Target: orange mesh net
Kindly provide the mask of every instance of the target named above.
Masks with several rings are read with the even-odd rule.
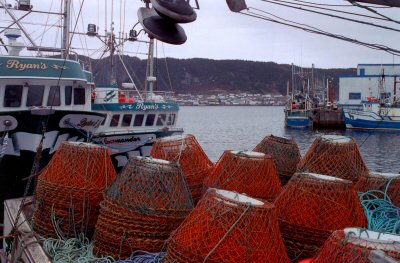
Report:
[[[371,172],[367,175],[361,176],[355,187],[358,192],[367,192],[371,190],[379,190],[385,193],[387,188],[387,194],[395,206],[400,207],[400,174],[386,173],[375,172]],[[383,193],[380,197],[378,192],[373,191],[375,196],[376,194],[378,198],[384,198]],[[389,180],[390,183],[388,187]]]
[[[205,179],[204,183],[205,187],[209,187],[244,193],[252,197],[273,201],[282,190],[281,182],[280,182],[273,159],[268,155],[262,153],[245,151],[244,152],[230,151],[225,151],[213,170],[210,176]]]
[[[132,157],[112,185],[107,191],[105,199],[101,204],[100,216],[96,225],[96,231],[94,241],[94,252],[99,255],[110,256],[117,258],[127,258],[134,250],[143,250],[153,252],[161,251],[165,241],[173,230],[177,228],[182,221],[192,209],[193,205],[183,173],[177,164],[163,160],[140,157]]]
[[[57,237],[56,229],[61,230],[66,236],[74,236],[77,232],[84,233],[90,236],[93,232],[98,215],[100,201],[103,199],[103,191],[115,180],[116,174],[110,157],[106,147],[86,143],[72,142],[64,142],[57,151],[48,165],[40,174],[36,190],[36,201],[37,209],[34,213],[33,218],[33,227],[36,232],[45,237]],[[55,219],[53,224],[52,217]]]
[[[350,263],[390,262],[396,262],[396,261],[372,260],[373,256],[371,252],[376,251],[384,252],[388,256],[395,260],[400,260],[400,236],[397,235],[385,234],[378,232],[356,228],[346,228],[348,229],[335,231],[325,243],[312,262],[314,263],[331,263],[335,262]]]
[[[196,204],[201,197],[204,179],[210,174],[213,167],[213,163],[209,159],[199,144],[194,136],[189,134],[184,136],[175,136],[167,137],[156,140],[152,148],[150,156],[157,158],[179,163],[184,173],[193,198],[194,204]]]
[[[269,262],[289,262],[286,253],[278,227],[276,211],[273,205],[229,191],[221,190],[210,188],[203,197],[195,208],[172,235],[168,241],[166,262]]]
[[[305,172],[313,172],[337,177],[355,182],[362,176],[368,174],[368,169],[365,164],[355,140],[343,136],[329,135],[325,135],[316,139],[306,154],[302,159],[298,165],[298,171]]]
[[[299,148],[297,144],[294,140],[283,138],[271,135],[264,138],[254,149],[254,151],[259,152],[269,155],[274,159],[277,170],[282,183],[284,185],[289,181],[292,176],[296,171],[297,165],[299,163],[301,156]]]
[[[306,173],[301,173],[294,176],[289,182],[282,193],[277,199],[275,203],[277,207],[279,218],[279,222],[281,230],[289,256],[293,260],[297,260],[312,257],[334,230],[341,229],[352,226],[366,226],[366,220],[365,215],[351,181],[341,179],[325,175]]]

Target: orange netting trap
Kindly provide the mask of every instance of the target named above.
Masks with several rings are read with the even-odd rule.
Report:
[[[297,165],[299,163],[301,156],[299,148],[297,144],[294,140],[283,138],[272,135],[266,137],[255,147],[253,151],[260,152],[269,155],[274,159],[277,170],[282,183],[284,185],[289,181],[292,176],[296,171]]]
[[[323,244],[333,231],[347,227],[354,226],[359,226],[364,227],[366,224],[366,219],[358,197],[351,181],[345,180],[339,178],[317,174],[307,173],[298,173],[289,182],[282,193],[277,199],[275,203],[278,211],[279,221],[281,232],[284,239],[288,254],[292,261],[312,257]]]
[[[176,163],[172,163],[164,160],[140,157],[131,157],[129,161],[110,188],[106,192],[105,200],[101,204],[100,215],[96,227],[94,242],[94,251],[97,255],[110,256],[117,258],[127,258],[134,250],[143,250],[151,252],[161,251],[165,241],[173,230],[176,229],[193,208],[191,197],[183,173]]]
[[[314,142],[306,154],[302,159],[298,165],[298,171],[305,172],[313,172],[337,177],[355,182],[362,176],[368,174],[368,170],[357,145],[354,139],[342,136],[332,135],[326,135],[316,138]]]
[[[272,204],[254,199],[247,196],[224,190],[218,190],[211,187],[202,198],[195,208],[168,240],[167,255],[164,262],[204,262],[289,262],[278,227],[276,210]]]
[[[325,243],[312,262],[315,263],[332,263],[336,262],[347,263],[359,263],[382,262],[398,262],[395,260],[400,260],[400,236],[396,235],[388,234],[357,228],[345,228],[347,229],[335,231]],[[384,260],[372,260],[378,254],[372,255],[377,251],[383,252],[386,256],[391,257],[394,261]]]
[[[76,142],[64,142],[57,151],[46,168],[40,173],[36,190],[36,202],[37,208],[33,216],[33,227],[36,232],[45,237],[57,237],[57,232],[61,232],[67,236],[73,236],[79,233],[85,233],[89,236],[93,233],[99,210],[99,204],[103,197],[103,192],[115,180],[116,174],[109,153],[106,147],[86,143]]]
[[[191,192],[194,203],[196,204],[201,197],[203,188],[203,180],[210,174],[213,167],[213,163],[209,159],[199,144],[194,136],[189,134],[184,136],[179,135],[175,136],[167,137],[156,140],[152,148],[150,156],[157,158],[179,163],[184,173]]]
[[[244,151],[225,151],[220,159],[215,166],[210,176],[205,179],[204,184],[208,189],[208,187],[233,191],[240,193],[244,193],[252,197],[273,201],[282,190],[281,183],[278,176],[274,162],[271,156],[256,152]]]
[[[371,173],[361,176],[355,187],[358,192],[367,192],[371,190],[381,190],[384,194],[385,192],[395,206],[400,207],[400,174],[389,173],[373,172],[369,172]],[[377,197],[383,198],[383,195]],[[378,194],[376,191],[373,194]]]

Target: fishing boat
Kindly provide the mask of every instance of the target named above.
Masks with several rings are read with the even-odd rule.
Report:
[[[379,79],[378,96],[370,96],[361,101],[362,107],[361,109],[351,109],[345,108],[344,113],[346,128],[351,129],[381,130],[396,131],[400,131],[400,104],[396,94],[398,80],[394,79],[394,91],[393,96],[389,97],[385,96],[388,94],[385,90],[385,76],[383,70],[381,76]]]
[[[313,101],[309,95],[309,82],[304,79],[302,74],[301,88],[297,89],[296,87],[295,70],[293,63],[292,65],[292,72],[291,91],[289,96],[289,82],[288,84],[287,91],[289,99],[284,110],[285,114],[285,126],[289,128],[305,128],[312,127],[313,123],[312,116]]]

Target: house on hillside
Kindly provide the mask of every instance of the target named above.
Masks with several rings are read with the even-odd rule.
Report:
[[[367,97],[390,97],[394,95],[395,81],[400,79],[400,64],[358,64],[357,69],[357,75],[343,75],[339,77],[339,104],[344,105],[360,105],[362,100],[366,100]],[[379,91],[379,81],[382,76],[384,76],[384,88],[383,93]],[[398,82],[396,92],[399,96],[399,89],[400,85]]]

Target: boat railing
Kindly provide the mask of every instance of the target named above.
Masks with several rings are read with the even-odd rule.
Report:
[[[174,97],[174,92],[162,91],[145,92],[140,92],[141,96],[139,96],[138,91],[134,89],[120,88],[97,88],[93,91],[92,96],[95,103],[102,103],[100,104],[109,103],[123,103],[146,102],[175,102],[176,100],[175,95]]]

